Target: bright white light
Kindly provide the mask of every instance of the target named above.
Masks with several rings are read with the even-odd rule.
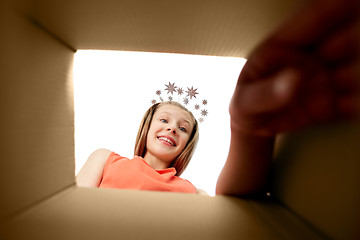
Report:
[[[208,115],[204,122],[200,124],[200,139],[195,153],[188,167],[181,177],[189,180],[198,188],[205,190],[211,196],[215,195],[215,187],[218,176],[225,162],[229,148],[230,134],[228,107],[239,74],[246,60],[242,58],[219,57],[175,54],[113,51],[79,51],[75,54],[74,75],[75,115],[75,143],[76,175],[91,153],[98,148],[106,148],[123,156],[132,158],[135,140],[139,125],[144,113],[151,105],[151,101],[154,97],[157,89],[164,91],[165,85],[171,82],[181,86],[198,88],[198,98],[208,99]]]

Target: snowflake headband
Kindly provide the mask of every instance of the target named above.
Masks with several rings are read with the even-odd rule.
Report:
[[[175,82],[171,84],[169,81],[169,85],[165,84],[166,88],[165,87],[164,91],[167,91],[166,96],[164,96],[163,97],[161,89],[156,91],[156,95],[159,99],[160,100],[153,99],[150,103],[155,104],[159,102],[170,101],[175,101],[174,99],[177,95],[177,102],[180,103],[182,102],[193,114],[195,118],[197,118],[200,123],[204,122],[204,118],[208,115],[208,111],[204,108],[207,106],[207,100],[197,101],[196,98],[197,93],[198,95],[197,89],[187,87],[187,90],[184,91],[182,87],[175,86]],[[194,108],[193,110],[188,108],[188,106],[193,106]]]

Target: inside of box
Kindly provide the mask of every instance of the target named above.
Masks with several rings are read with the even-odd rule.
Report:
[[[27,237],[36,239],[91,238],[118,236],[153,237],[176,234],[175,238],[195,237],[199,239],[237,238],[273,239],[295,237],[300,238],[353,238],[357,233],[359,191],[359,165],[360,153],[357,146],[360,134],[359,123],[326,126],[293,135],[286,136],[274,162],[273,197],[275,201],[258,201],[220,196],[214,198],[165,193],[92,189],[75,187],[74,172],[74,117],[72,67],[75,49],[104,49],[150,51],[244,57],[298,5],[298,1],[205,1],[186,1],[179,4],[170,4],[166,1],[110,1],[106,3],[95,1],[65,3],[61,1],[5,1],[1,12],[2,20],[0,42],[2,53],[0,60],[2,85],[1,92],[3,115],[1,119],[2,139],[0,186],[2,190],[0,217],[1,228],[0,237],[15,239]],[[187,231],[178,231],[179,224]]]

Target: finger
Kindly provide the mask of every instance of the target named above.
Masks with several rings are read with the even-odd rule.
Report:
[[[333,70],[332,79],[333,77],[334,86],[336,95],[345,95],[349,93],[354,93],[359,94],[360,88],[360,70],[359,61],[355,61],[355,62],[345,65]]]
[[[242,71],[240,76],[242,81],[248,82],[257,81],[260,79],[264,79],[265,77],[273,75],[289,66],[293,66],[302,65],[308,59],[308,55],[290,48],[290,49],[283,46],[277,43],[271,42],[266,42],[258,47],[252,54],[249,58]]]
[[[340,119],[350,119],[359,117],[359,112],[360,108],[359,97],[355,95],[349,95],[345,96],[341,97],[343,98],[338,99],[336,107],[337,113],[337,117]]]
[[[308,99],[306,106],[307,113],[312,122],[317,123],[323,122],[329,120],[334,116],[335,110],[333,96],[330,91],[322,91],[324,92],[320,92],[315,96],[314,96],[310,99]]]
[[[322,45],[318,51],[318,54],[322,60],[323,59],[329,64],[341,64],[353,59],[359,59],[360,49],[359,43],[360,41],[359,27],[358,23],[354,23],[341,30],[335,34],[325,42]]]
[[[358,18],[359,8],[358,0],[318,0],[295,13],[290,19],[283,24],[277,32],[273,35],[275,40],[281,42],[286,45],[297,46],[301,48],[304,47],[311,47],[334,32]]]
[[[360,84],[359,79],[360,71],[358,62],[344,66],[336,71],[334,74],[334,81],[336,89],[335,88],[336,100],[336,107],[337,115],[341,117],[350,118],[355,117],[360,114]]]
[[[282,111],[275,114],[273,114],[271,118],[267,118],[270,120],[263,125],[267,127],[262,128],[265,129],[269,132],[268,133],[276,134],[284,132],[295,131],[300,129],[309,125],[313,120],[310,119],[308,113],[304,110],[304,106],[300,105],[293,105],[292,108],[287,109],[286,111]]]
[[[270,77],[249,83],[245,84],[242,87],[243,90],[239,92],[240,96],[239,103],[238,103],[244,114],[249,115],[264,114],[270,112],[278,111],[282,108],[286,106],[294,98],[299,87],[300,81],[300,74],[296,70],[288,68]]]

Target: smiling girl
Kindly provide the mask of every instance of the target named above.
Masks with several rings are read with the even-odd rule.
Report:
[[[157,103],[150,107],[144,116],[140,126],[136,140],[134,155],[134,159],[128,159],[106,149],[98,149],[91,155],[79,173],[76,177],[78,186],[108,188],[133,189],[140,190],[177,192],[190,193],[204,193],[200,190],[198,190],[188,181],[179,177],[188,165],[196,146],[199,137],[198,124],[192,113],[179,103],[170,101],[168,102]]]

